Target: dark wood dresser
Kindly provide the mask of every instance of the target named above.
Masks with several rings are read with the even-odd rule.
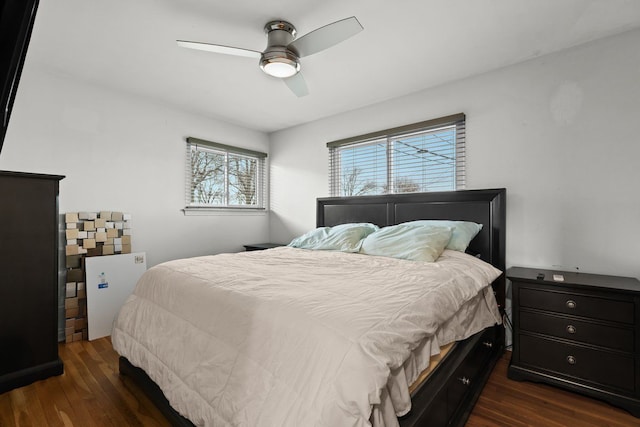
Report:
[[[510,379],[543,382],[603,400],[627,410],[635,416],[640,418],[640,282],[635,278],[513,267],[507,271],[507,277],[512,283],[513,333],[513,351],[508,373]],[[561,275],[564,280],[555,280],[553,275]]]
[[[58,199],[59,181],[64,177],[56,176],[0,171],[0,347],[0,393],[63,372],[63,365],[58,355]]]

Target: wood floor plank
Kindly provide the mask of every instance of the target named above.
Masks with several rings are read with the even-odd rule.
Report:
[[[18,389],[12,397],[12,401],[14,410],[14,414],[17,422],[17,426],[24,427],[34,427],[46,425],[49,426],[57,426],[57,423],[50,424],[44,413],[42,402],[38,399],[35,387],[23,387],[22,389]]]
[[[74,425],[85,425],[89,427],[101,427],[99,416],[100,409],[95,396],[91,391],[90,387],[85,381],[81,373],[76,366],[81,362],[69,348],[73,344],[69,344],[61,347],[61,356],[65,364],[65,373],[59,377],[60,385],[69,401],[73,402],[74,408],[77,418],[74,419]]]
[[[103,368],[105,364],[97,360],[97,354],[94,350],[93,346],[87,344],[83,356],[83,361],[91,373],[98,383],[104,394],[108,396],[109,400],[115,404],[121,409],[118,414],[124,424],[120,424],[135,427],[142,427],[143,423],[132,409],[127,398],[127,393],[124,393],[122,389],[118,389],[108,377],[115,372],[107,370],[106,374]]]
[[[85,370],[85,374],[88,378],[92,392],[98,396],[100,405],[102,412],[102,416],[115,426],[139,426],[140,424],[135,417],[130,417],[129,409],[123,403],[119,393],[115,392],[111,386],[110,382],[106,379],[91,356],[83,349],[77,353]],[[118,407],[119,411],[111,411],[112,406]]]
[[[11,399],[11,394],[7,392],[7,393],[0,394],[0,426],[7,426],[7,427],[16,425],[16,422],[12,405]]]
[[[118,357],[108,337],[90,342],[86,341],[60,345],[60,356],[64,363],[65,374],[0,394],[0,427],[82,427],[137,426],[170,427],[169,423],[129,378],[120,376],[118,370]],[[499,361],[480,397],[467,423],[467,427],[623,427],[640,426],[640,420],[623,410],[603,402],[543,384],[511,381],[506,375],[510,353],[506,353]]]
[[[92,419],[100,426],[117,426],[124,425],[123,420],[118,417],[117,411],[112,410],[115,406],[108,399],[91,373],[82,360],[80,343],[75,342],[67,345],[73,347],[72,351],[68,355],[68,365],[73,365],[66,367],[80,386],[81,393],[84,393],[81,404],[88,405]]]
[[[37,394],[39,402],[51,402],[51,404],[43,404],[42,407],[46,418],[50,426],[63,427],[69,426],[69,420],[77,417],[74,410],[73,406],[65,394],[63,389],[59,386],[59,382],[49,381],[39,381],[34,384],[34,388]]]

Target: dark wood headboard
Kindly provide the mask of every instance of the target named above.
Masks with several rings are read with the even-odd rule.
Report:
[[[389,195],[322,198],[317,199],[317,226],[331,226],[345,223],[362,222],[371,222],[381,227],[421,219],[442,219],[472,221],[483,225],[482,230],[472,241],[467,251],[500,269],[505,271],[506,189],[463,190],[459,191],[397,194]],[[505,279],[504,274],[493,283],[499,306],[504,309]]]

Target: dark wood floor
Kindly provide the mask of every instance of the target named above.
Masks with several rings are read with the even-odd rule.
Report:
[[[48,379],[0,395],[0,427],[37,427],[58,426],[62,427],[145,426],[168,426],[167,422],[155,408],[128,379],[119,376],[117,358],[108,337],[90,342],[86,341],[60,345],[60,353],[65,365],[65,373],[61,376]],[[640,426],[640,421],[622,410],[598,401],[543,385],[525,382],[521,383],[506,379],[509,352],[499,362],[483,392],[468,422],[466,427],[521,426],[550,427]]]

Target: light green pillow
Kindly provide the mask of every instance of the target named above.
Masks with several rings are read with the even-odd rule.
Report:
[[[385,227],[371,234],[364,239],[360,252],[364,254],[390,257],[417,261],[434,262],[444,250],[452,235],[452,229],[447,227],[423,225],[423,226],[403,224]]]
[[[379,229],[376,225],[368,223],[349,223],[339,225],[332,227],[321,227],[310,231],[292,240],[288,246],[298,248],[320,250],[335,250],[345,252],[358,252],[365,237]]]
[[[402,224],[421,226],[425,225],[449,227],[452,228],[452,236],[446,248],[447,249],[465,252],[472,239],[479,233],[483,226],[484,225],[473,222],[465,221],[441,220],[418,220],[404,223]]]

